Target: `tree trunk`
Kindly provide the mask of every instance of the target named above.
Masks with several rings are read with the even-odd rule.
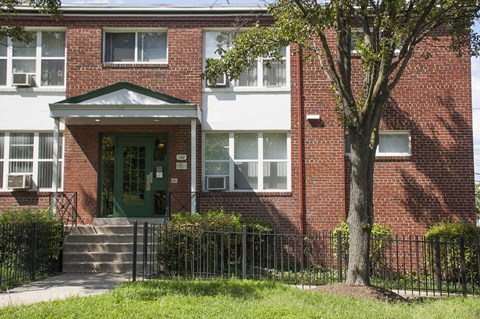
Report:
[[[351,151],[350,155],[351,163],[350,200],[349,212],[347,221],[350,229],[350,235],[349,256],[346,283],[352,285],[370,285],[369,249],[371,229],[373,225],[373,173],[376,147],[370,147],[370,137],[360,136],[351,136]]]

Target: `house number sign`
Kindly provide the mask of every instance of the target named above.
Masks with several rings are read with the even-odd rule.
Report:
[[[178,161],[187,160],[187,155],[185,154],[178,154],[177,153],[176,158]]]

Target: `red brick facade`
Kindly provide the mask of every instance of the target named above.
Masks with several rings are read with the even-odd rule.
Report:
[[[470,57],[460,57],[439,47],[430,59],[425,60],[417,53],[391,97],[385,109],[382,130],[410,130],[412,155],[407,157],[379,157],[376,164],[375,181],[375,222],[390,226],[395,234],[410,234],[421,235],[429,225],[442,220],[454,219],[474,222],[475,218],[473,181],[473,150],[470,69]],[[126,81],[200,105],[202,101],[202,32],[205,27],[229,27],[229,23],[222,18],[197,19],[180,18],[122,19],[80,18],[66,17],[60,24],[67,28],[67,97],[85,93],[117,82]],[[250,218],[271,222],[282,230],[298,230],[300,226],[300,204],[298,180],[303,165],[305,201],[305,229],[321,230],[331,229],[346,218],[348,203],[349,158],[345,154],[343,130],[338,124],[334,98],[329,85],[317,64],[304,62],[301,69],[302,101],[303,148],[304,162],[302,166],[298,161],[297,88],[299,80],[296,70],[296,59],[292,56],[290,69],[291,87],[291,191],[282,193],[226,192],[200,192],[199,207],[202,211],[221,208],[239,213]],[[169,192],[190,192],[190,171],[176,171],[174,154],[186,154],[190,157],[190,126],[74,126],[67,126],[65,133],[65,157],[64,190],[78,192],[79,212],[86,224],[92,222],[98,210],[99,135],[103,133],[169,133],[169,175],[178,178],[178,184],[169,184]],[[168,66],[152,67],[102,64],[102,34],[105,27],[160,27],[168,29]],[[18,198],[7,192],[0,195],[0,206],[25,203],[44,205],[43,194],[32,194],[35,199],[25,201],[23,195]],[[201,191],[202,161],[201,128],[200,124],[197,133],[197,189]],[[306,121],[306,114],[320,114],[320,121]]]

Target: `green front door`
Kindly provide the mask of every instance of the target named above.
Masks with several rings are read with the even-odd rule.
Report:
[[[152,145],[151,138],[137,137],[118,137],[116,145],[115,164],[114,206],[114,214],[118,216],[137,217],[150,216],[152,207],[151,176],[150,178],[152,163]]]
[[[165,215],[167,207],[166,137],[162,136],[113,136],[115,146],[114,151],[113,216],[130,217],[152,217]]]

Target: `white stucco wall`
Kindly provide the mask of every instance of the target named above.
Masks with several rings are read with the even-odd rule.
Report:
[[[242,131],[241,130],[263,131],[272,130],[290,130],[291,125],[290,118],[290,93],[285,91],[271,92],[218,92],[203,92],[202,115],[202,127],[204,131],[209,130]]]
[[[50,117],[49,110],[49,103],[57,102],[61,100],[65,99],[65,92],[59,91],[48,92],[42,91],[35,91],[31,90],[19,91],[0,91],[0,131],[52,131],[54,128],[54,120]]]

